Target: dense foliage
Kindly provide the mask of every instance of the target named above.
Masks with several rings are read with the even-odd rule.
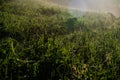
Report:
[[[34,0],[2,0],[0,2],[0,80],[119,80],[120,78],[120,18],[117,18],[110,13],[106,14],[92,13],[88,12],[86,13],[82,13],[82,15],[78,17],[74,17],[68,13],[66,9],[63,9],[52,6],[48,6],[45,2]]]

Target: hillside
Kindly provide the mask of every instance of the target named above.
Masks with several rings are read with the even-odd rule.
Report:
[[[91,12],[85,12],[74,10],[69,10],[65,8],[57,6],[51,3],[45,2],[41,0],[0,0],[0,80],[110,80],[119,80],[120,78],[120,40],[120,18],[116,18],[112,13],[106,13],[108,14],[103,13]]]

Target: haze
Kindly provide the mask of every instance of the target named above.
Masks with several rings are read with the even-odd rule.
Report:
[[[112,13],[116,16],[118,16],[116,17],[120,16],[120,0],[47,0],[47,1],[55,3],[55,4],[67,7],[69,9],[74,9],[84,11],[90,11],[101,12],[108,13],[108,12]]]

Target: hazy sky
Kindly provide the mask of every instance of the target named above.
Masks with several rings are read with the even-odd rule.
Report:
[[[120,15],[120,0],[48,0],[48,1],[52,2],[51,1],[55,2],[55,3],[63,6],[67,6],[67,8],[71,8],[80,10],[85,11],[90,11],[105,12],[110,12],[117,16]]]
[[[110,12],[117,16],[119,16],[120,14],[120,0],[119,1],[115,0],[71,0],[68,6],[69,8],[73,8],[85,11],[90,11],[105,12]]]
[[[116,1],[115,3],[115,0],[70,0],[70,2],[68,6],[71,7],[81,9],[85,10],[83,9],[93,9],[104,10],[116,7],[120,8],[120,2],[119,5]]]

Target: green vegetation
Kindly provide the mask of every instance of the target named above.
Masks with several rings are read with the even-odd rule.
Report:
[[[86,12],[83,16],[78,17],[74,17],[68,13],[66,9],[63,9],[52,6],[48,6],[45,2],[34,0],[2,0],[0,2],[0,80],[119,80],[120,78],[120,18],[114,17],[111,13],[107,14],[103,14]]]

